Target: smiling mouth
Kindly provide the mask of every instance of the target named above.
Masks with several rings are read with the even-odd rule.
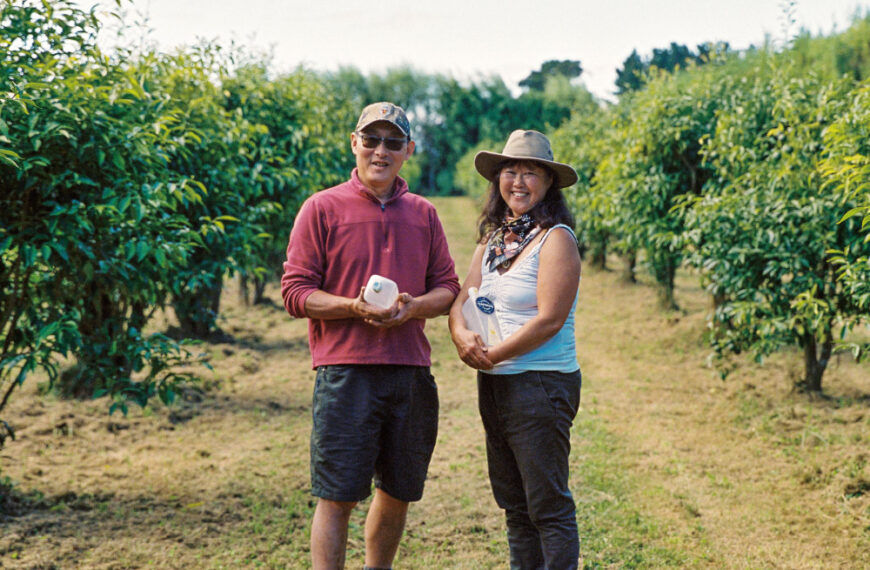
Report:
[[[373,166],[381,167],[385,168],[389,166],[389,163],[385,162],[377,161],[372,163]]]

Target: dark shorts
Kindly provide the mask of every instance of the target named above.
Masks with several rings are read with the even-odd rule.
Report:
[[[426,475],[437,435],[438,413],[437,387],[428,367],[380,365],[328,365],[318,367],[313,400],[313,425],[311,437],[311,463],[312,495],[333,501],[356,502],[370,496],[373,476],[376,486],[398,500],[408,502],[421,500]]]

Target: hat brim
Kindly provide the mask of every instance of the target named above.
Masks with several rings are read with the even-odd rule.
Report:
[[[517,156],[484,151],[480,151],[475,155],[474,164],[477,171],[486,179],[494,182],[501,164],[508,161],[526,161],[539,163],[544,165],[554,173],[554,187],[563,188],[576,184],[578,176],[574,168],[566,164],[530,156]]]

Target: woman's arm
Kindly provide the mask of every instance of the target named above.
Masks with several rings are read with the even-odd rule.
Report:
[[[469,270],[461,289],[453,303],[449,313],[448,325],[451,332],[451,336],[461,360],[469,366],[476,369],[485,370],[492,368],[493,363],[489,359],[487,355],[487,347],[480,336],[467,328],[467,324],[462,314],[462,307],[469,296],[468,290],[472,287],[479,287],[482,279],[480,271],[485,245],[480,243],[474,252]]]
[[[573,305],[579,283],[581,264],[576,241],[568,231],[552,231],[541,247],[539,269],[537,279],[538,314],[527,322],[502,342],[488,349],[487,354],[490,362],[494,364],[534,350],[551,338],[560,330],[568,316]]]

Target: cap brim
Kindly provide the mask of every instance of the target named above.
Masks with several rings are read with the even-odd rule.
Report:
[[[474,164],[477,171],[485,178],[490,181],[494,181],[501,164],[507,161],[521,160],[540,163],[546,166],[554,173],[555,179],[554,181],[556,188],[564,188],[574,184],[578,181],[578,176],[574,168],[569,165],[557,162],[529,156],[515,156],[502,154],[486,151],[480,151],[475,155]]]

